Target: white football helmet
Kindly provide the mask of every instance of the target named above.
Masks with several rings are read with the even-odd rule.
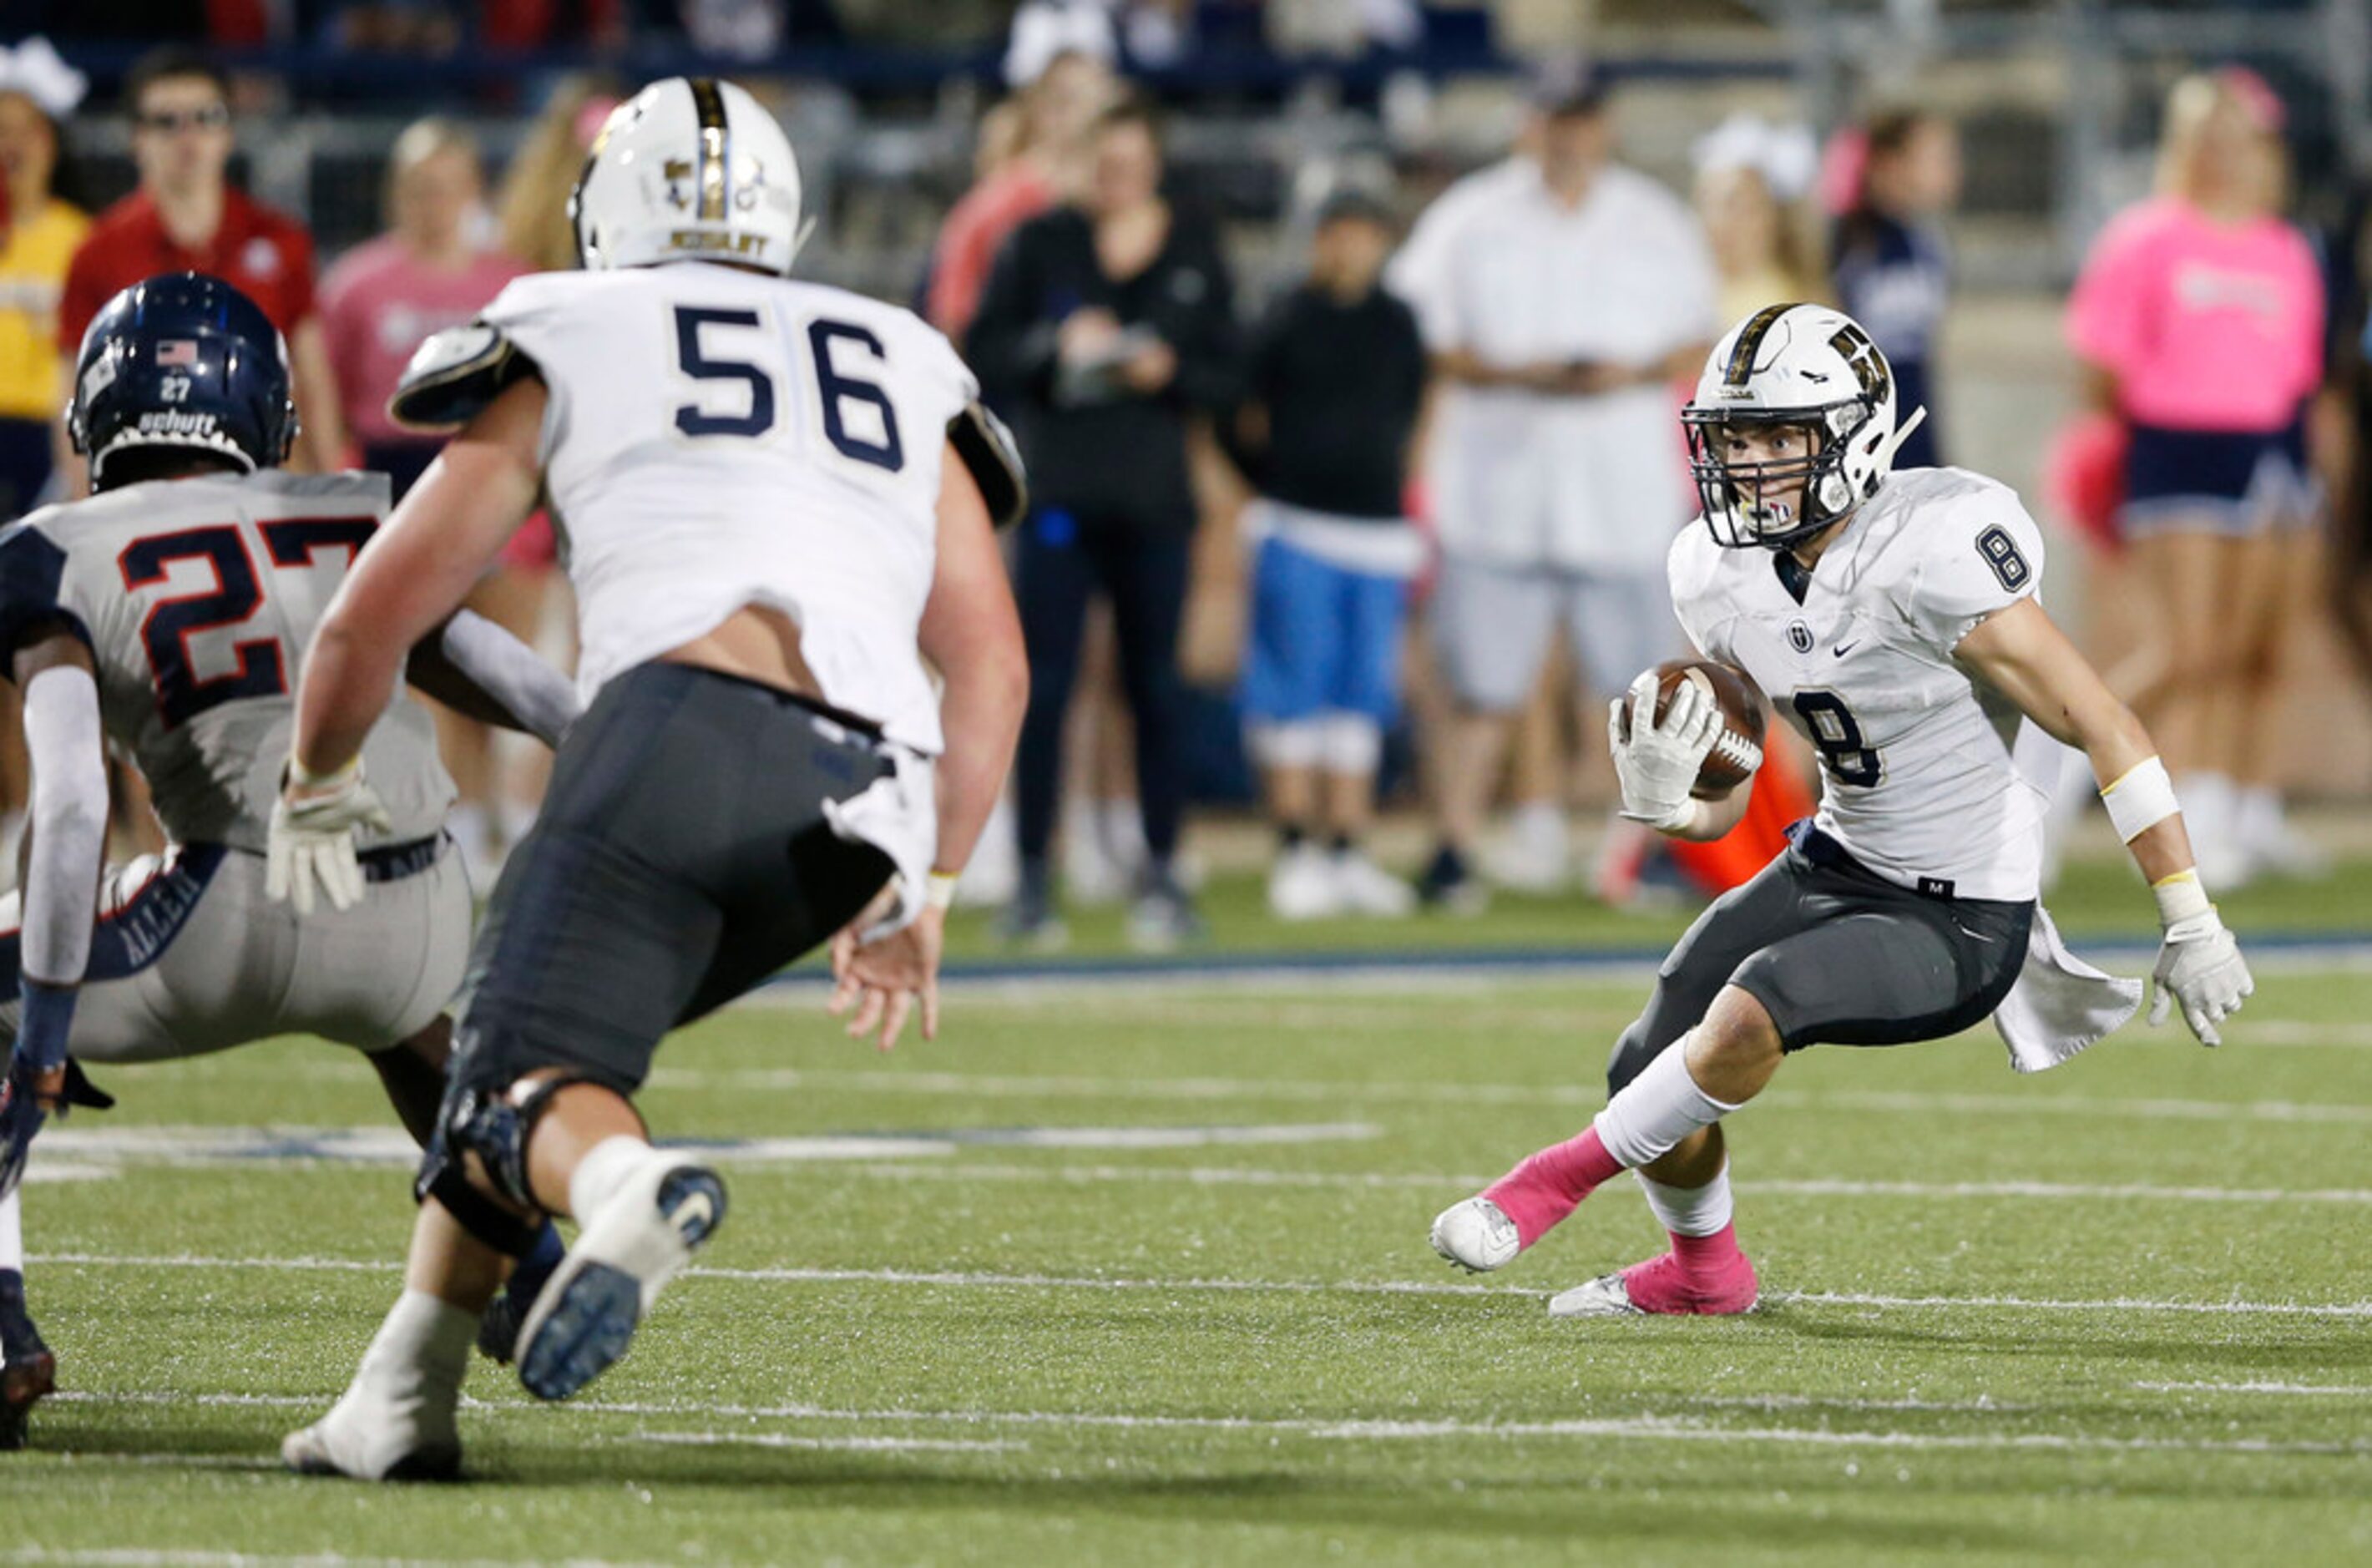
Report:
[[[735,262],[785,275],[805,232],[800,226],[800,176],[792,145],[776,119],[738,84],[704,77],[670,77],[652,84],[611,111],[598,137],[569,205],[584,267],[601,271],[688,259]]]
[[[1925,415],[1923,408],[1897,427],[1894,378],[1886,359],[1864,329],[1840,310],[1799,302],[1768,306],[1739,322],[1715,345],[1684,414],[1693,472],[1707,521],[1716,540],[1725,546],[1781,548],[1841,520],[1878,489],[1901,442]],[[1724,436],[1742,426],[1803,426],[1804,456],[1758,463],[1731,463],[1724,457]]]

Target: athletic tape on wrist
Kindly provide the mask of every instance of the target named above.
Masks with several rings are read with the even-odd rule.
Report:
[[[2161,759],[2153,755],[2100,789],[2101,797],[2121,840],[2128,843],[2153,826],[2180,810],[2170,779]]]
[[[925,907],[942,910],[949,909],[955,900],[959,877],[959,874],[933,871],[927,876],[924,900]]]
[[[299,788],[315,789],[342,784],[359,774],[362,761],[359,753],[340,767],[322,773],[313,773],[292,753],[287,765],[289,780]]]
[[[2162,927],[2169,928],[2180,922],[2214,912],[2214,907],[2193,868],[2187,868],[2158,880],[2150,886],[2156,900]]]

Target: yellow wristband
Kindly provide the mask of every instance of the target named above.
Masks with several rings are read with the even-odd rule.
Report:
[[[360,772],[361,759],[359,752],[341,767],[320,774],[312,773],[292,752],[287,764],[289,781],[300,787],[310,790],[343,784]]]

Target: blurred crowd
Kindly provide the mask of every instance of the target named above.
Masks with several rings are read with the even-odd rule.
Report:
[[[924,278],[883,280],[959,344],[1024,447],[1036,505],[1009,543],[1034,682],[1012,790],[964,887],[1017,944],[1059,946],[1066,902],[1125,900],[1134,939],[1157,948],[1195,938],[1197,869],[1180,836],[1218,691],[1275,836],[1268,904],[1284,920],[1474,911],[1497,889],[1552,892],[1579,880],[1611,903],[1703,896],[1750,876],[1813,798],[1808,756],[1776,740],[1746,822],[1719,844],[1674,846],[1618,819],[1575,827],[1608,793],[1599,714],[1640,668],[1686,652],[1662,578],[1666,546],[1694,510],[1676,413],[1721,331],[1764,304],[1824,299],[1861,319],[1894,366],[1901,411],[1929,411],[1899,465],[1950,462],[1954,429],[1936,355],[1952,293],[1948,223],[1961,184],[1956,126],[1931,110],[1887,105],[1827,134],[1741,113],[1703,134],[1684,193],[1625,164],[1610,83],[1579,61],[1555,58],[1527,85],[1521,128],[1503,157],[1418,201],[1381,145],[1301,169],[1283,226],[1300,247],[1294,278],[1259,300],[1238,289],[1218,219],[1167,170],[1165,116],[1127,74],[1208,6],[1025,5],[1007,35],[1011,93],[980,122],[974,183],[945,216]],[[2229,68],[2186,77],[2166,103],[2157,190],[2102,230],[2066,309],[2066,340],[2086,399],[2052,456],[2052,497],[2086,542],[2091,582],[2146,613],[2119,681],[2163,740],[2218,887],[2316,861],[2284,821],[2263,727],[2296,624],[2323,598],[2372,673],[2364,386],[2372,220],[2314,238],[2289,222],[2281,101],[2259,77]],[[203,48],[150,54],[122,86],[138,189],[97,214],[78,199],[70,142],[88,84],[38,38],[0,51],[0,517],[78,489],[58,423],[68,350],[101,301],[138,277],[186,266],[227,277],[258,300],[287,339],[309,467],[365,464],[409,485],[436,449],[386,419],[387,391],[422,338],[469,318],[517,273],[576,264],[565,200],[614,94],[586,79],[553,87],[496,181],[459,122],[422,119],[393,142],[383,195],[386,232],[320,266],[303,224],[250,198],[227,177],[239,131],[230,84]],[[463,799],[454,829],[482,876],[531,820],[541,784],[531,758],[448,713],[442,739]],[[733,3],[381,4],[296,6],[309,26],[487,25],[498,14],[729,24]],[[520,534],[473,604],[562,660],[571,656],[554,530],[541,518]],[[1425,824],[1421,857],[1375,854],[1378,799],[1406,801]],[[25,769],[13,713],[0,722],[0,809],[19,819]],[[1399,6],[1338,7],[1388,42]],[[123,832],[150,831],[128,775]],[[202,35],[241,7],[203,5]],[[778,20],[833,13],[760,6]]]

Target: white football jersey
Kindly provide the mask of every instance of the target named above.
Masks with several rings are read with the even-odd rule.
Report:
[[[1808,575],[1781,552],[1721,547],[1700,519],[1675,541],[1669,561],[1675,611],[1703,655],[1741,667],[1819,753],[1824,785],[1816,822],[1872,871],[1904,885],[1975,899],[2028,900],[2037,896],[2047,796],[2017,768],[2012,752],[2024,717],[2008,700],[1977,679],[1951,651],[1979,621],[2037,590],[2044,561],[2041,535],[2010,488],[1960,469],[1916,469],[1893,473],[1848,521]]]
[[[744,606],[775,609],[800,626],[804,657],[830,703],[880,724],[890,738],[931,756],[942,749],[937,703],[916,645],[918,624],[935,575],[937,505],[948,424],[977,396],[976,383],[944,337],[906,310],[833,288],[702,262],[603,272],[540,274],[512,282],[482,317],[537,364],[550,396],[541,445],[548,491],[579,614],[581,691],[587,702],[610,679],[713,630]]]
[[[106,733],[134,756],[149,784],[156,811],[172,842],[262,851],[289,749],[295,692],[315,630],[357,552],[388,513],[389,480],[374,472],[306,476],[273,471],[140,482],[37,512],[0,535],[0,643],[10,653],[50,623],[76,628],[93,654]],[[366,739],[363,755],[368,778],[393,818],[392,830],[364,835],[365,848],[435,835],[456,792],[439,760],[429,714],[400,691]]]

